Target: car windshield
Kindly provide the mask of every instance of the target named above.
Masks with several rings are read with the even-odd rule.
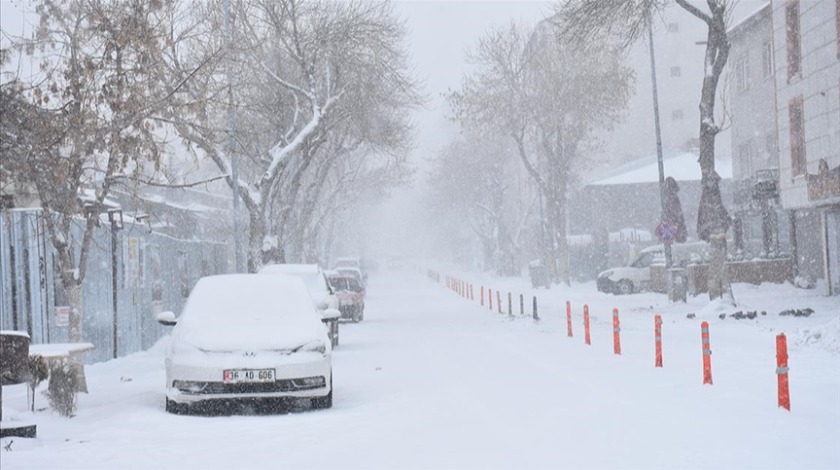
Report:
[[[272,274],[281,274],[301,278],[312,296],[322,295],[328,292],[327,282],[322,272],[318,269],[317,265],[267,265],[259,273]]]
[[[228,275],[203,278],[197,283],[190,295],[178,323],[178,333],[184,341],[199,348],[217,350],[233,350],[245,347],[257,349],[271,349],[295,347],[318,338],[321,332],[319,318],[304,286],[299,280],[255,275]]]
[[[337,291],[346,291],[359,292],[361,289],[361,287],[356,279],[347,277],[338,277],[330,280],[332,287]]]
[[[641,254],[632,264],[632,267],[640,268],[644,268],[649,267],[652,263],[655,257],[655,253],[651,252]]]

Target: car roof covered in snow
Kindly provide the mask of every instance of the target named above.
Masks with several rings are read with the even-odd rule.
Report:
[[[201,349],[220,351],[244,349],[263,350],[294,348],[315,340],[326,340],[325,332],[317,312],[302,281],[293,277],[279,276],[264,276],[252,274],[228,274],[201,278],[191,292],[173,335],[186,342]]]

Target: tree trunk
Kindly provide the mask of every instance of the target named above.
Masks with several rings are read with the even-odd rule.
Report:
[[[711,247],[708,286],[710,300],[720,299],[725,292],[731,299],[731,288],[725,274],[724,266],[726,259],[726,234],[731,223],[731,219],[723,204],[720,191],[720,178],[715,169],[715,138],[720,130],[716,124],[714,114],[717,86],[729,53],[729,45],[726,33],[725,4],[716,4],[711,17],[707,17],[708,31],[705,59],[706,71],[702,86],[700,106],[700,149],[699,162],[701,169],[701,181],[702,191],[698,214],[697,232],[700,239],[711,243]]]
[[[81,284],[76,282],[63,282],[67,300],[70,309],[69,324],[69,332],[68,337],[70,342],[75,343],[82,342],[82,329],[83,325],[82,310]]]
[[[248,245],[247,258],[248,272],[255,273],[264,265],[263,252],[263,243],[267,235],[266,226],[263,216],[263,210],[249,211],[249,222]]]

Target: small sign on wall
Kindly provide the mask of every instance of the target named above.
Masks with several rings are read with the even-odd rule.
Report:
[[[69,306],[56,306],[56,327],[69,327],[70,308]]]

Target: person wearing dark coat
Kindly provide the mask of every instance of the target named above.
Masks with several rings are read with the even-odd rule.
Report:
[[[669,176],[665,180],[665,200],[663,218],[664,221],[674,224],[677,228],[677,235],[675,241],[679,243],[684,243],[687,239],[687,230],[678,193],[679,187],[675,179]]]

